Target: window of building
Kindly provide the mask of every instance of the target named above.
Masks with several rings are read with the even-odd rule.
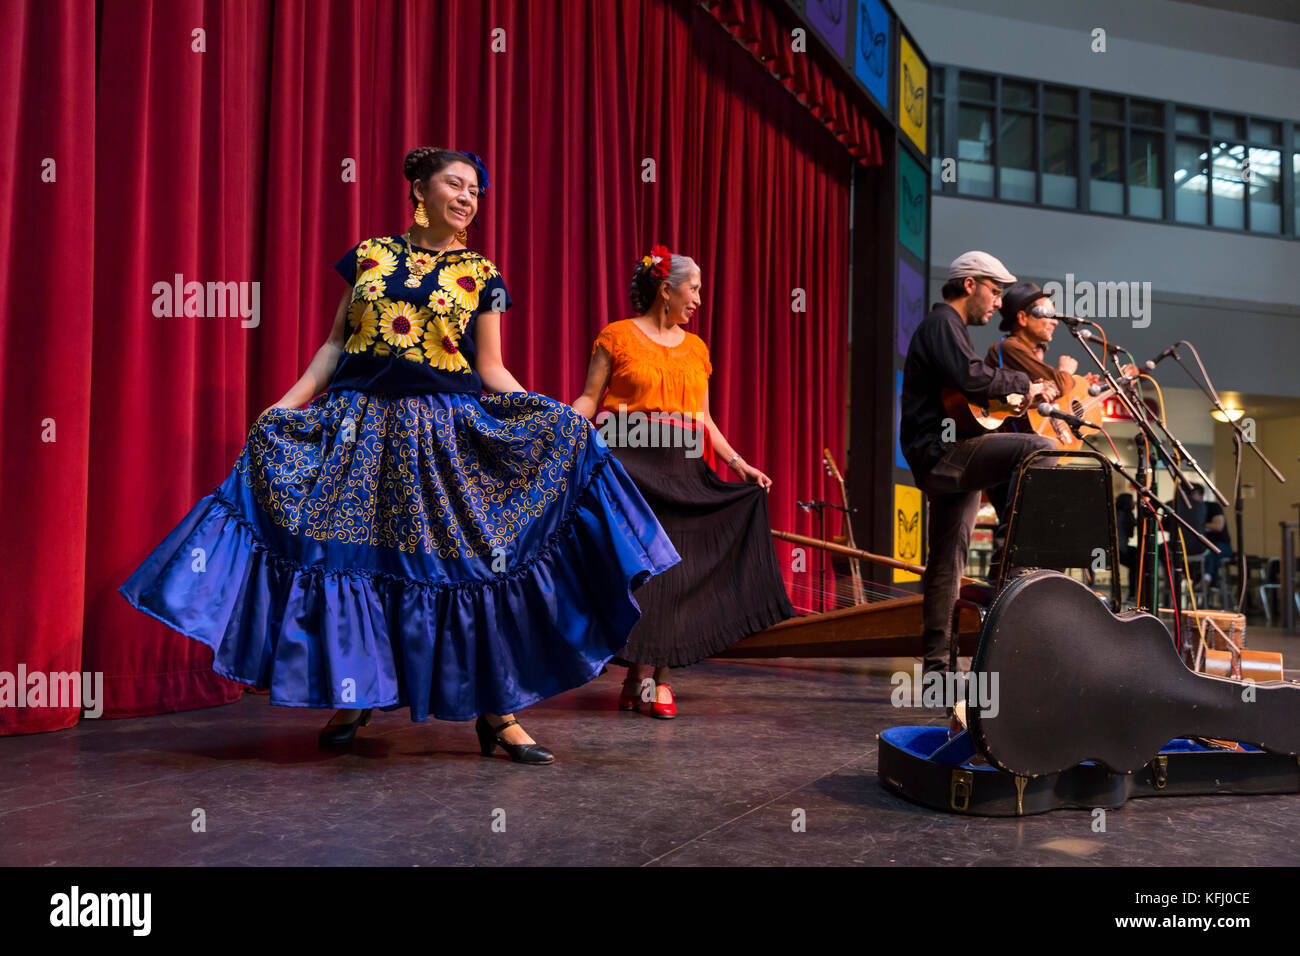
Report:
[[[1294,227],[1300,232],[1300,152],[1292,154],[1293,180],[1293,194],[1294,199],[1293,218]]]
[[[956,190],[959,194],[990,197],[994,197],[993,152],[996,93],[995,77],[961,70],[958,86],[959,96],[957,122],[957,149]]]
[[[1136,217],[1159,219],[1164,215],[1163,133],[1133,129],[1130,134],[1130,155],[1128,165],[1128,192],[1129,214]]]
[[[1091,126],[1090,143],[1090,178],[1089,193],[1091,210],[1096,211],[1122,214],[1124,210],[1123,193],[1124,176],[1122,154],[1123,126],[1093,122]]]
[[[1245,175],[1247,192],[1249,227],[1251,231],[1280,235],[1283,227],[1282,214],[1284,168],[1282,164],[1282,123],[1254,119],[1250,119],[1247,130],[1246,163]]]
[[[1079,148],[1078,125],[1078,91],[1047,85],[1044,89],[1043,129],[1042,202],[1046,205],[1074,208],[1078,206],[1078,168]]]
[[[1006,80],[1002,82],[1001,123],[997,141],[999,198],[1016,201],[1034,202],[1038,167],[1036,155],[1037,93],[1036,84]]]
[[[932,181],[937,192],[1266,234],[1295,236],[1300,208],[1300,124],[944,66],[933,73],[946,78],[948,95],[932,95],[931,127],[934,131]],[[956,158],[956,183],[942,181],[943,158]],[[1086,172],[1086,192],[1080,187],[1081,164]]]
[[[1175,170],[1173,178],[1175,190],[1175,221],[1197,224],[1208,224],[1208,141],[1179,137],[1175,147]]]
[[[1223,142],[1213,144],[1211,159],[1212,199],[1211,208],[1211,220],[1213,225],[1226,228],[1245,229],[1245,182],[1243,176],[1245,169],[1245,150],[1242,145]]]

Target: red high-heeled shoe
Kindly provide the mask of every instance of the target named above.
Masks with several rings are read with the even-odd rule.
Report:
[[[618,711],[635,711],[639,709],[640,695],[640,683],[632,685],[633,691],[629,694],[629,685],[626,681],[622,687],[618,703]]]
[[[677,708],[675,702],[675,695],[670,685],[666,684],[657,684],[655,699],[652,705],[652,716],[665,719],[670,719],[677,716]],[[669,690],[671,700],[668,704],[663,704],[658,701],[658,690],[661,686]]]

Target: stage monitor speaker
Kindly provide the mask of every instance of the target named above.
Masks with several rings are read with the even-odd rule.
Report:
[[[1119,609],[1120,594],[1116,524],[1109,464],[1096,452],[1044,450],[1029,455],[1013,490],[1006,544],[997,584],[999,592],[1016,569],[1042,568],[1063,571],[1080,568],[1090,573],[1103,569],[1110,572],[1112,608]]]

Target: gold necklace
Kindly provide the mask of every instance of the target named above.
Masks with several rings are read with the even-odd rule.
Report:
[[[434,255],[433,259],[425,263],[421,259],[417,261],[410,235],[410,229],[403,237],[407,245],[408,250],[406,264],[409,274],[404,284],[408,288],[418,288],[423,281],[425,276],[434,269],[439,259],[449,250],[451,245],[457,241],[458,237],[454,234],[445,247]]]

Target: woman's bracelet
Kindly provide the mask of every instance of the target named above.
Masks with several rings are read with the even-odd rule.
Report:
[[[736,453],[727,462],[728,467],[732,466],[737,460],[741,458],[740,454]]]

